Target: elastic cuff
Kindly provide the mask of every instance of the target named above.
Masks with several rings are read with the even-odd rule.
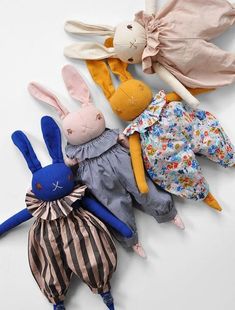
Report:
[[[158,223],[163,223],[168,222],[172,220],[176,217],[177,213],[177,211],[174,205],[173,207],[169,213],[164,215],[158,215],[155,217]]]

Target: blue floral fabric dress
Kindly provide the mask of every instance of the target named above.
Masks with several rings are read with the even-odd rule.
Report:
[[[129,136],[136,132],[140,133],[144,164],[149,175],[154,182],[170,193],[186,198],[196,200],[204,200],[209,192],[209,187],[207,182],[202,173],[200,165],[195,155],[202,155],[213,161],[218,163],[224,167],[232,166],[235,164],[234,147],[217,119],[209,112],[197,109],[193,109],[181,102],[176,101],[167,103],[165,92],[161,90],[153,99],[151,103],[143,113],[133,121],[129,125],[124,131],[125,136]]]

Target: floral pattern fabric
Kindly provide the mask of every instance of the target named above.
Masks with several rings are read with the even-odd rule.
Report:
[[[145,167],[153,181],[164,189],[173,194],[186,198],[196,200],[201,200],[205,199],[209,191],[209,187],[207,182],[202,173],[200,165],[195,155],[202,155],[213,161],[218,163],[224,167],[232,166],[235,164],[234,147],[218,121],[210,112],[197,109],[193,109],[181,102],[176,101],[167,103],[164,91],[160,91],[153,99],[149,107],[124,130],[124,135],[129,136],[136,132],[140,133],[143,156]]]

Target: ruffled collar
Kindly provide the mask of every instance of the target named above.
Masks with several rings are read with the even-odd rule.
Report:
[[[159,42],[160,24],[159,19],[156,18],[155,15],[150,15],[144,12],[145,11],[141,11],[136,14],[135,15],[135,21],[137,22],[145,28],[146,34],[146,38],[147,44],[143,52],[142,57],[142,61],[143,71],[147,73],[154,73],[152,67],[153,63],[152,58],[158,54],[160,41]]]
[[[124,135],[128,136],[132,135],[135,131],[142,133],[146,131],[146,128],[150,127],[156,123],[159,119],[161,112],[163,108],[166,104],[167,103],[166,99],[166,95],[164,91],[162,90],[157,94],[155,95],[147,109],[129,124],[125,129],[123,133]]]
[[[84,196],[86,188],[88,187],[85,186],[75,186],[74,190],[68,195],[60,199],[53,201],[43,201],[37,198],[34,193],[30,190],[27,192],[25,201],[28,210],[34,217],[43,219],[44,220],[53,220],[57,219],[61,217],[66,217],[73,209],[72,204],[76,201],[80,199]]]
[[[66,154],[69,158],[76,159],[80,162],[85,161],[83,160],[95,158],[100,156],[118,143],[118,138],[119,130],[116,130],[106,129],[100,136],[84,144],[76,146],[75,145],[67,144],[66,148],[65,149]]]

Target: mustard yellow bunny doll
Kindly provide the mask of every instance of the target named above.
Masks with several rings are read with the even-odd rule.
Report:
[[[225,167],[234,166],[235,161],[233,145],[223,130],[217,119],[208,112],[192,108],[179,101],[180,97],[173,93],[167,95],[162,91],[153,97],[151,89],[145,83],[134,79],[127,70],[127,64],[115,58],[108,60],[108,64],[112,72],[120,78],[121,83],[117,90],[113,86],[109,71],[105,62],[101,60],[87,61],[88,68],[93,78],[101,87],[113,110],[122,120],[131,122],[124,132],[129,138],[131,158],[136,181],[141,192],[146,193],[148,189],[145,179],[144,170],[146,169],[154,182],[171,193],[182,197],[194,200],[202,200],[211,207],[220,211],[222,210],[218,202],[209,191],[209,186],[202,173],[200,165],[195,155],[200,154]],[[203,89],[189,90],[195,95],[209,90]],[[106,46],[112,46],[112,39],[106,40]]]

